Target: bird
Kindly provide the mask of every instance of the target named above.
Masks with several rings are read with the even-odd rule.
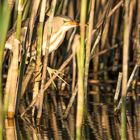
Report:
[[[54,51],[58,49],[58,48],[62,43],[63,42],[67,31],[69,31],[69,30],[78,26],[79,26],[78,22],[75,21],[71,18],[67,16],[56,16],[53,18],[52,25],[52,33],[50,39],[50,45],[48,49],[48,52],[49,54]],[[42,47],[42,51],[43,53],[41,54],[45,55],[45,51],[47,40],[47,35],[48,21],[46,21],[44,28],[43,38]]]
[[[75,27],[79,26],[79,23],[75,21],[71,18],[67,16],[59,15],[61,16],[54,16],[52,22],[52,33],[50,39],[50,45],[48,51],[49,54],[54,51],[58,49],[58,48],[62,43],[63,42],[67,31]],[[50,17],[46,16],[46,19],[44,23],[44,28],[43,35],[42,39],[43,37],[42,46],[42,54],[44,57],[45,53],[45,50],[47,41],[48,19]],[[11,31],[13,32],[10,31],[10,35],[9,35],[5,45],[5,49],[13,50],[13,48],[12,43],[15,37],[15,30]],[[23,34],[25,39],[24,31],[25,33],[25,29],[27,29],[26,24],[25,24],[26,26],[21,28],[21,39],[19,40],[23,40]]]

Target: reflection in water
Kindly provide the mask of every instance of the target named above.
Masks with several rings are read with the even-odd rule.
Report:
[[[109,118],[107,110],[107,106],[105,105],[103,105],[102,108],[102,121],[103,135],[103,139],[106,140],[112,140],[112,137],[110,131]]]
[[[74,129],[75,131],[75,125],[74,120],[75,110],[71,111],[72,114],[67,119],[63,119],[62,113],[59,107],[59,111],[57,112],[54,111],[54,106],[50,102],[50,105],[48,110],[50,113],[43,111],[43,115],[39,126],[36,122],[37,122],[35,117],[23,116],[25,117],[19,118],[14,120],[10,119],[5,120],[5,134],[4,139],[9,140],[74,140],[75,138],[75,134]],[[85,135],[83,139],[84,140],[119,140],[121,139],[121,135],[120,115],[118,111],[118,114],[114,114],[114,111],[113,104],[109,103],[93,103],[94,102],[91,103],[94,109],[94,112],[88,111],[86,124],[83,124],[84,128],[83,130]],[[128,140],[139,140],[140,138],[140,133],[139,135],[140,127],[140,116],[138,113],[138,111],[140,104],[139,102],[136,102],[137,110],[133,110],[133,107],[129,105],[130,100],[127,101],[127,106],[129,111],[127,111],[127,126]],[[72,126],[70,126],[73,125],[73,129]]]
[[[70,130],[71,125],[68,119],[63,120],[60,116],[56,117],[56,112],[54,112],[53,107],[49,107],[51,108],[50,113],[48,118],[47,119],[45,115],[43,115],[41,120],[41,124],[38,126],[34,118],[28,117],[19,118],[15,120],[5,120],[5,139],[8,140],[66,140],[74,140],[75,138],[70,134],[75,134],[75,132],[71,132],[71,128]],[[89,140],[120,140],[120,127],[121,129],[120,123],[120,119],[119,117],[114,115],[113,112],[113,106],[111,105],[93,103],[93,105],[97,107],[97,112],[93,112],[93,113],[88,112],[87,117],[87,124],[83,124],[87,127],[88,127],[88,131],[86,131]],[[139,132],[140,123],[139,122],[139,116],[138,114],[134,115],[130,114],[128,111],[127,115],[127,119],[128,125],[127,124],[128,139],[132,140],[139,139],[140,137],[138,132]],[[99,114],[100,118],[100,119],[95,120]],[[84,139],[88,139],[86,135]]]

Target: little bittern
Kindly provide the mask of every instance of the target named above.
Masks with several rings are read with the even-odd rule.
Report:
[[[70,18],[66,16],[57,16],[53,18],[52,25],[52,32],[50,40],[49,52],[50,53],[54,51],[60,46],[63,41],[65,37],[66,32],[70,29],[75,27],[78,26],[78,23],[73,20]],[[48,26],[47,24],[48,22],[45,23],[45,24],[43,36],[43,44],[42,42],[43,56],[45,53],[46,44],[47,38],[47,30]]]
[[[57,16],[53,18],[52,25],[52,32],[50,40],[49,53],[50,53],[55,50],[60,46],[63,41],[65,37],[66,32],[70,29],[75,27],[79,24],[70,18],[66,16]],[[43,50],[42,54],[45,55],[45,51],[47,39],[47,31],[48,25],[48,21],[49,20],[45,21],[44,30],[43,37],[42,48],[42,52]],[[6,48],[12,50],[12,42],[15,37],[15,32],[13,32],[10,36],[6,42],[5,47]],[[21,31],[21,35],[23,35],[24,30],[24,26],[23,26]]]

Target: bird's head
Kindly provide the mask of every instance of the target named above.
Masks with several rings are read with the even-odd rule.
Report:
[[[68,31],[70,29],[75,27],[79,25],[76,21],[72,20],[70,17],[64,16],[56,16],[53,21],[53,25],[55,26],[55,30],[56,28],[57,30],[61,28],[63,31]]]

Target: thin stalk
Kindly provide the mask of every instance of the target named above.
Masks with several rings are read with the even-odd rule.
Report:
[[[66,15],[68,8],[69,0],[65,0],[63,6],[62,14],[65,15]]]
[[[38,32],[37,43],[37,51],[36,62],[35,69],[35,73],[36,77],[35,75],[35,81],[33,91],[33,101],[34,99],[38,94],[39,92],[40,83],[41,75],[42,64],[41,59],[41,51],[42,41],[43,27],[43,22],[40,22],[38,27],[38,31],[36,32]],[[39,97],[37,101],[37,106],[39,106]],[[34,115],[34,112],[33,113]]]
[[[123,52],[123,72],[122,87],[122,99],[121,114],[121,138],[122,140],[126,140],[127,138],[127,134],[126,119],[126,102],[125,98],[127,93],[127,87],[128,71],[128,61],[129,51],[128,53],[129,49],[129,0],[125,0],[125,13],[124,28],[124,34],[123,38],[124,36]]]
[[[78,89],[77,106],[76,123],[76,140],[81,140],[82,136],[81,138],[82,134],[81,136],[82,128],[83,117],[84,109],[84,68],[85,54],[85,50],[84,52],[85,46],[85,30],[86,16],[87,2],[86,0],[82,0],[81,4],[81,8],[80,23],[81,24],[80,31],[81,38],[80,43],[80,47],[78,51],[77,52],[78,68]]]
[[[114,98],[114,102],[115,106],[116,106],[119,96],[121,88],[122,74],[123,73],[119,72],[117,84]],[[115,110],[115,109],[114,108],[114,110]]]
[[[14,14],[14,21],[16,21],[17,17],[18,10],[18,6],[19,0],[15,0],[15,1]]]
[[[94,18],[94,12],[95,4],[95,0],[93,0],[91,3],[91,8],[90,12],[91,10],[90,14],[89,25],[88,40],[88,44],[86,48],[86,52],[85,65],[85,84],[84,82],[85,86],[85,96],[87,93],[87,88],[88,84],[87,86],[88,82],[87,83],[88,79],[88,74],[89,70],[90,56],[91,46],[91,42],[92,38],[91,37],[93,36],[91,36],[93,28]]]
[[[48,56],[48,51],[50,44],[50,40],[52,29],[52,22],[55,10],[56,4],[56,0],[54,0],[52,1],[51,14],[48,20],[48,27],[47,42],[45,54],[45,57],[43,63],[43,70],[41,84],[40,95],[41,93],[40,98],[40,107],[39,105],[40,109],[38,112],[37,118],[40,118],[42,113],[43,102],[44,94],[44,89],[46,80],[47,70]],[[45,9],[44,11],[44,16],[45,14]],[[46,6],[46,3],[45,4]]]
[[[0,34],[0,115],[1,113],[0,118],[0,140],[4,139],[3,138],[3,122],[5,115],[4,117],[5,112],[3,112],[2,96],[3,95],[2,82],[2,73],[3,61],[4,47],[6,39],[6,35],[8,30],[8,28],[10,17],[11,10],[13,6],[12,0],[9,2],[8,0],[8,2],[5,0],[3,4],[1,5],[0,6],[0,30],[2,34]]]
[[[20,41],[21,25],[22,18],[23,4],[24,0],[19,0],[18,7],[17,25],[16,28],[16,37],[13,41],[13,54],[10,66],[8,73],[9,76],[9,74],[11,75],[11,79],[12,83],[11,82],[10,87],[9,94],[10,94],[8,109],[8,118],[13,118],[15,114],[16,101],[17,97],[17,88],[18,76],[18,72],[19,68],[18,65],[19,55],[19,51],[21,46]],[[11,72],[12,74],[12,75],[10,74]]]
[[[92,35],[90,34],[92,34],[94,19],[94,14],[95,10],[94,12],[95,6],[95,0],[93,0],[89,2],[92,2],[88,5],[92,4],[91,5],[90,9],[89,7],[90,11],[89,24],[88,38],[87,47],[86,45],[86,50],[85,65],[85,75],[84,82],[85,98],[85,104],[84,108],[85,107],[84,119],[85,123],[87,119],[87,109],[88,111],[87,106],[88,106],[87,103],[89,101],[87,101],[88,85],[89,68],[90,59],[91,45],[92,37],[91,39]],[[88,127],[87,125],[85,128],[85,131],[86,129],[88,133],[89,132]],[[87,135],[86,139],[90,139],[87,133],[85,134]]]
[[[50,115],[51,127],[53,131],[53,134],[54,140],[59,140],[60,138],[58,131],[59,132],[58,130],[57,123],[57,118],[56,117],[54,108],[52,103],[50,103]]]
[[[68,105],[64,113],[63,118],[66,119],[73,104],[76,96],[77,94],[77,84],[75,88],[75,89],[71,97]]]
[[[139,71],[139,66],[137,65],[136,64],[131,74],[127,83],[126,89],[127,87],[126,91],[128,91],[129,87],[131,86],[132,82],[133,81],[135,76],[136,76],[138,69]],[[117,110],[119,110],[121,105],[122,105],[122,98],[121,98],[116,109]],[[127,97],[127,92],[126,95]],[[126,101],[126,96],[125,99]]]
[[[16,37],[19,41],[20,39],[21,25],[22,19],[23,6],[24,0],[19,0],[18,7],[18,13],[17,22],[16,33]]]
[[[34,24],[37,16],[37,12],[39,8],[39,5],[41,0],[37,0],[33,1],[33,7],[32,7],[30,19],[29,24],[29,45],[31,45],[32,36],[34,27]]]
[[[41,4],[41,9],[40,13],[39,22],[37,34],[37,52],[36,63],[35,70],[36,74],[34,86],[33,93],[33,101],[34,99],[37,95],[39,92],[40,85],[41,73],[42,64],[41,59],[41,52],[42,42],[43,38],[42,40],[43,30],[43,24],[45,16],[45,12],[46,0],[43,0]],[[30,26],[30,41],[29,45],[31,43],[32,33],[33,33],[33,29],[32,25],[34,24],[35,20],[36,19],[34,19],[37,13],[37,11],[39,7],[39,2],[40,2],[42,1],[37,1],[37,5],[35,2],[34,0],[34,2],[33,9],[31,9],[35,11],[33,12],[36,12],[31,15]],[[37,101],[38,111],[39,113],[40,109],[40,97]],[[34,116],[34,108],[32,113],[33,113]]]
[[[45,17],[45,12],[46,4],[46,0],[43,0],[41,4],[40,18],[39,21],[39,35],[38,39],[37,54],[37,60],[38,58],[41,63],[41,52],[42,42],[43,38],[42,40],[43,30],[43,24]],[[42,114],[42,107],[43,103],[42,94],[40,94],[40,97],[38,101],[39,102],[38,105],[39,109],[38,107],[38,112],[37,117],[39,120],[39,122]],[[45,79],[41,80],[41,88],[40,93],[42,89],[43,87],[44,89],[43,85],[44,86],[44,83],[46,79],[44,80]],[[40,67],[39,64],[38,67]],[[41,76],[40,73],[39,75]],[[38,84],[38,81],[37,82]],[[43,81],[43,84],[42,83]]]
[[[32,62],[30,62],[27,68],[26,73],[24,77],[24,79],[22,83],[21,95],[21,99],[24,95],[26,90],[33,75],[34,70],[35,68],[35,64]]]
[[[17,115],[19,107],[19,105],[21,94],[23,79],[24,74],[25,70],[25,66],[26,58],[27,51],[26,46],[27,36],[26,32],[27,34],[27,29],[26,27],[24,31],[25,33],[25,34],[23,42],[20,42],[24,44],[24,48],[23,46],[24,52],[21,57],[22,58],[20,66],[20,69],[18,81],[17,94],[16,106],[16,110],[15,114]]]
[[[25,6],[24,12],[23,13],[22,20],[25,20],[27,18],[30,8],[30,7],[32,3],[32,1],[31,0],[27,0],[27,2]]]

